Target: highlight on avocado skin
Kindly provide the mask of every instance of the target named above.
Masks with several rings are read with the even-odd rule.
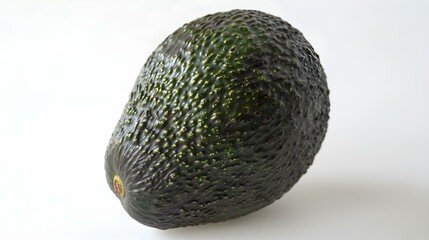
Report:
[[[321,146],[327,130],[330,106],[327,82],[319,57],[302,33],[280,18],[266,13],[254,10],[232,10],[207,15],[184,25],[169,36],[152,52],[140,72],[108,145],[105,157],[105,166],[107,181],[114,194],[118,197],[126,212],[138,222],[151,227],[166,229],[217,222],[240,217],[269,205],[289,191],[308,170]]]

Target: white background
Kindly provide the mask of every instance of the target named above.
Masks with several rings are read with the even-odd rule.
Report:
[[[243,1],[159,1],[1,1],[0,9],[0,239],[293,239],[372,239],[376,240],[429,239],[429,6],[428,1],[308,1]],[[331,94],[331,117],[326,139],[309,172],[282,199],[259,211],[241,218],[221,223],[163,231],[141,225],[129,217],[107,185],[104,173],[104,154],[108,141],[140,69],[149,55],[163,39],[183,24],[203,15],[235,8],[257,9],[279,16],[303,32],[320,56],[327,75]]]

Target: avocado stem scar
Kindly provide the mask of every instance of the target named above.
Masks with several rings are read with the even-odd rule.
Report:
[[[125,196],[125,191],[123,182],[119,176],[117,175],[115,175],[113,179],[113,184],[114,192],[119,196],[122,198]]]

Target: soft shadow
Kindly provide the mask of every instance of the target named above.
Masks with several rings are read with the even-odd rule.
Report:
[[[357,228],[368,231],[380,239],[396,239],[397,234],[414,234],[414,236],[421,236],[418,234],[429,234],[424,225],[429,221],[429,206],[425,203],[429,202],[429,191],[423,188],[398,184],[378,182],[363,182],[331,181],[315,182],[308,181],[299,183],[279,200],[265,208],[243,217],[219,223],[213,223],[204,225],[160,231],[158,236],[163,239],[273,239],[302,238],[322,236],[328,237],[332,235],[346,237]],[[399,227],[388,232],[388,229]]]

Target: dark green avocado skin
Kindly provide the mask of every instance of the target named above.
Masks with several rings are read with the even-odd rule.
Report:
[[[105,167],[108,183],[113,192],[113,178],[116,174],[123,180],[126,196],[118,198],[130,216],[142,224],[161,229],[173,228],[222,221],[238,217],[265,207],[278,199],[294,185],[307,170],[320,148],[326,132],[329,115],[329,93],[325,75],[318,56],[300,32],[282,19],[259,11],[249,10],[234,10],[205,16],[184,25],[164,40],[150,56],[139,74],[123,113],[113,133],[105,155]]]

